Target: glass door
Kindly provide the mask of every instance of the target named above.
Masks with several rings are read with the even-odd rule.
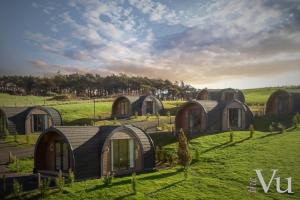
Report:
[[[55,168],[57,171],[62,170],[60,171],[67,172],[69,170],[70,166],[69,153],[69,149],[67,143],[61,141],[57,141],[55,144]]]
[[[134,143],[133,139],[115,139],[111,140],[111,149],[112,167],[112,171],[125,170],[127,170],[134,167]]]

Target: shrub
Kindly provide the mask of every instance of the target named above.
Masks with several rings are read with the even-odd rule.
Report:
[[[272,122],[269,126],[269,130],[271,133],[275,130],[274,129]]]
[[[253,124],[250,124],[249,128],[250,134],[250,138],[252,138],[255,131]]]
[[[161,146],[157,145],[159,146],[156,146],[155,154],[155,158],[157,162],[160,162],[160,158],[159,154],[160,156]]]
[[[16,168],[16,172],[19,173],[20,171],[20,163],[18,159],[16,158],[15,162]]]
[[[161,162],[165,162],[166,160],[166,152],[164,148],[162,146],[159,152],[159,156],[158,154],[159,158],[160,163]]]
[[[26,143],[29,144],[30,144],[30,138],[28,134],[26,134]]]
[[[73,169],[69,169],[68,174],[68,179],[71,186],[72,186],[75,180],[75,176],[73,171],[71,170]]]
[[[14,163],[15,162],[15,158],[11,152],[9,152],[9,163]]]
[[[234,140],[234,134],[232,130],[230,128],[230,136],[229,134],[230,138],[230,142],[233,142]]]
[[[22,185],[15,179],[13,179],[13,194],[14,198],[19,199],[21,199],[22,187]]]
[[[44,178],[46,179],[42,179],[40,189],[39,187],[41,197],[42,199],[46,198],[49,194],[49,190],[50,182],[51,181],[50,178]]]
[[[17,143],[18,143],[18,138],[16,132],[14,135],[14,142]]]
[[[58,188],[60,193],[62,193],[63,192],[64,184],[65,183],[64,178],[62,174],[62,172],[60,169],[58,177],[56,179],[56,185]]]
[[[160,125],[160,116],[157,112],[156,116],[157,118],[157,127],[161,126]]]
[[[298,119],[297,115],[294,115],[293,118],[293,124],[294,128],[297,128],[298,126]]]
[[[190,165],[191,159],[192,161],[192,156],[190,150],[186,136],[183,130],[184,129],[180,129],[178,136],[178,155],[179,163],[183,166],[185,167]]]
[[[171,114],[169,110],[167,113],[167,115],[169,119],[169,124],[172,124]]]
[[[146,120],[149,120],[150,116],[150,114],[148,112],[146,115]]]
[[[132,186],[132,190],[135,195],[137,192],[137,183],[136,174],[134,171],[132,174],[131,184]]]
[[[108,175],[104,176],[103,182],[105,186],[108,186],[112,184],[113,179],[113,175],[111,174],[106,174]]]
[[[138,112],[135,112],[134,115],[137,120],[138,117]]]
[[[283,133],[285,130],[285,126],[282,124],[280,123],[279,122],[277,127],[279,131],[279,133]]]

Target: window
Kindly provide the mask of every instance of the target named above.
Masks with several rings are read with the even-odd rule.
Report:
[[[67,171],[68,171],[70,166],[69,161],[69,149],[67,143],[61,141],[57,141],[56,143],[55,141],[55,168],[57,171],[61,170],[66,172]]]
[[[237,108],[230,108],[228,111],[228,127],[231,128],[241,128],[241,109]]]
[[[112,167],[112,171],[125,170],[129,169],[134,167],[134,143],[133,139],[115,139],[111,140],[111,153]]]
[[[128,114],[129,106],[127,101],[121,101],[120,104],[120,111],[121,113],[119,114],[123,115],[127,115]]]
[[[33,115],[32,116],[32,132],[41,132],[48,128],[48,115],[40,114],[35,114]]]
[[[201,126],[201,113],[199,109],[193,109],[188,112],[188,128],[191,129],[199,129]]]
[[[149,114],[153,114],[154,113],[153,110],[153,102],[151,101],[146,101],[146,113]]]

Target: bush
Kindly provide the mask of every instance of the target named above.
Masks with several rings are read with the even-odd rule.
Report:
[[[21,195],[23,188],[22,190],[22,185],[15,179],[13,179],[13,197],[17,199],[21,199]]]
[[[293,124],[294,128],[297,128],[298,126],[298,119],[297,115],[294,115],[293,120]]]
[[[114,117],[113,124],[116,125],[117,123],[117,119],[118,118]]]
[[[132,186],[132,190],[135,195],[137,192],[137,183],[136,174],[134,171],[132,174],[131,184]]]
[[[285,130],[285,126],[283,124],[279,123],[278,122],[278,127],[277,125],[279,132],[279,133],[283,133]]]
[[[134,115],[137,120],[138,117],[138,112],[135,112]]]
[[[113,180],[113,175],[111,174],[106,174],[108,175],[104,176],[103,182],[105,186],[108,186],[112,184]]]
[[[250,124],[249,128],[250,134],[250,138],[252,138],[255,131],[253,124]]]
[[[190,165],[191,159],[192,161],[192,156],[190,150],[188,142],[184,132],[183,129],[180,129],[178,136],[178,155],[179,163],[183,166],[185,167]]]
[[[46,198],[49,194],[49,190],[50,182],[51,181],[50,178],[44,178],[46,179],[42,179],[40,189],[39,187],[41,197],[42,199]]]
[[[150,114],[148,112],[146,115],[146,120],[149,120],[150,116]]]
[[[169,110],[167,113],[167,115],[169,119],[169,124],[172,124],[171,114]]]
[[[156,162],[160,162],[160,158],[159,154],[160,156],[161,146],[157,145],[159,146],[156,146],[155,155]]]
[[[230,142],[233,142],[234,140],[234,134],[232,130],[230,128],[230,136],[229,134],[230,138]]]
[[[161,126],[160,125],[160,115],[158,114],[156,114],[157,122],[157,127]]]
[[[58,177],[56,179],[56,185],[58,188],[60,193],[62,193],[63,192],[64,184],[65,183],[64,178],[62,174],[62,172],[60,169]]]
[[[68,178],[70,185],[71,186],[72,186],[75,180],[75,176],[73,171],[71,170],[73,169],[69,169],[68,174]]]

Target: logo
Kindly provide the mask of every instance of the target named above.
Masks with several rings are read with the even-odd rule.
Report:
[[[262,171],[263,170],[258,169],[254,171],[256,172],[256,174],[264,192],[267,193],[268,193],[273,181],[275,181],[276,189],[277,193],[288,193],[290,194],[295,192],[292,192],[292,177],[285,178],[284,180],[288,181],[287,182],[287,187],[286,189],[282,189],[281,186],[281,177],[277,176],[277,169],[273,169],[271,179],[266,182],[263,176]],[[250,178],[250,183],[248,187],[247,187],[249,192],[256,192],[256,179],[254,178]]]

